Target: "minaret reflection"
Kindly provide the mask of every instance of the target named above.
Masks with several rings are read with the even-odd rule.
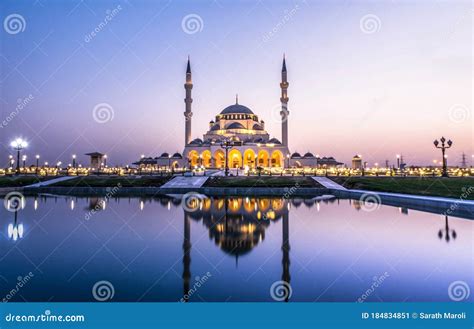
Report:
[[[446,242],[449,243],[451,239],[455,240],[457,236],[457,234],[455,230],[449,228],[448,217],[449,216],[445,215],[445,225],[444,229],[440,229],[438,233],[438,236],[440,240],[442,240],[444,235],[444,237]]]
[[[183,276],[182,274],[183,282],[183,298],[184,302],[188,302],[189,300],[190,281],[191,275],[190,267],[191,261],[191,254],[190,256],[191,248],[191,244],[190,235],[191,233],[189,215],[184,211],[184,227],[183,250]]]
[[[290,258],[289,254],[290,250],[289,231],[289,211],[283,213],[282,228],[282,256],[283,254],[282,261],[282,269],[283,267],[282,276],[282,280],[286,282],[290,286]],[[285,302],[288,302],[290,295],[286,293]]]

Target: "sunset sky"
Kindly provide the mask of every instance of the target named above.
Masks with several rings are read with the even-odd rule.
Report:
[[[471,1],[168,1],[2,1],[0,8],[2,22],[0,51],[1,161],[6,163],[12,139],[18,136],[26,137],[30,144],[26,153],[32,161],[35,154],[52,163],[59,160],[66,164],[73,154],[78,154],[80,162],[86,163],[85,153],[95,151],[107,153],[111,164],[129,164],[143,155],[157,156],[163,152],[182,152],[184,147],[184,84],[187,55],[191,57],[194,87],[192,129],[193,138],[201,138],[208,128],[208,122],[225,107],[235,102],[235,94],[239,93],[239,103],[250,108],[266,122],[266,129],[272,137],[282,139],[278,116],[280,91],[279,87],[282,55],[286,53],[289,84],[289,147],[292,152],[310,152],[348,163],[354,154],[361,154],[370,165],[387,160],[394,164],[396,154],[403,154],[407,164],[429,164],[441,156],[431,142],[443,135],[454,140],[454,147],[448,152],[450,164],[460,164],[462,151],[472,162],[473,147],[472,86],[473,12]],[[109,104],[114,114],[101,123],[93,114],[94,108],[101,103]],[[20,31],[7,24],[8,15],[21,15]],[[17,110],[18,100],[31,99],[21,110]]]

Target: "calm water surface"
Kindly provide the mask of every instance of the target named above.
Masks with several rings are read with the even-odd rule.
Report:
[[[179,301],[186,295],[186,301],[273,301],[270,291],[273,282],[284,281],[291,286],[291,301],[356,301],[361,297],[366,301],[449,301],[448,287],[452,282],[461,280],[473,287],[473,224],[472,220],[386,206],[370,207],[353,200],[335,200],[326,201],[295,199],[290,200],[263,198],[218,198],[208,199],[183,207],[179,198],[144,199],[136,198],[110,199],[105,204],[101,198],[87,198],[42,196],[35,198],[27,198],[25,208],[15,214],[1,208],[0,263],[0,297],[9,295],[8,301],[95,301],[91,290],[98,281],[108,281],[113,287],[112,301]],[[30,271],[34,276],[13,294],[9,293]]]

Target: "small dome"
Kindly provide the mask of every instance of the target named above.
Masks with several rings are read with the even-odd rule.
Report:
[[[280,144],[282,143],[278,140],[279,139],[273,138],[269,140],[269,143]]]
[[[292,158],[301,158],[301,155],[297,152],[296,152],[292,154],[291,157]]]
[[[214,124],[214,121],[212,120],[208,123],[213,124]]]
[[[227,107],[223,110],[222,109],[221,114],[235,114],[233,113],[242,114],[253,114],[253,112],[247,107],[239,104],[235,104]]]
[[[193,142],[192,140],[190,144],[196,145],[197,144],[202,144],[203,142],[201,139],[197,138],[193,140]]]
[[[263,141],[263,139],[261,138],[257,138],[253,141],[256,143],[262,143]]]
[[[220,129],[220,127],[218,124],[213,126],[210,128],[210,131],[215,131]]]
[[[245,128],[242,124],[237,122],[234,122],[232,123],[225,128],[227,129],[245,129]]]
[[[314,157],[314,155],[312,153],[308,152],[304,154],[304,156],[305,158]]]
[[[180,153],[176,152],[177,153],[174,153],[172,157],[175,158],[182,158],[182,155]]]
[[[254,124],[252,128],[254,130],[263,130],[263,129],[260,125],[256,124]]]
[[[167,152],[163,152],[165,153],[162,153],[160,157],[169,157],[169,154]]]

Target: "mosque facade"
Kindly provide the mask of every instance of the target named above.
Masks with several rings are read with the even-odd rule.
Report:
[[[317,167],[319,158],[308,152],[302,156],[296,152],[291,154],[289,148],[288,120],[289,116],[288,104],[289,100],[288,93],[289,83],[287,77],[286,60],[283,56],[280,87],[281,93],[280,101],[281,105],[280,115],[281,119],[281,140],[271,136],[265,129],[265,122],[250,108],[240,103],[236,95],[235,103],[224,108],[210,121],[208,131],[203,134],[202,138],[192,138],[192,119],[193,115],[192,106],[193,101],[192,96],[193,84],[191,66],[189,58],[187,63],[185,85],[185,108],[184,115],[185,119],[184,148],[182,154],[178,153],[171,154],[163,153],[160,157],[150,158],[152,157],[143,158],[134,164],[144,166],[201,168],[200,167],[221,169],[225,168],[226,153],[229,168],[251,169],[264,168],[313,167]],[[328,162],[328,166],[341,164],[334,160]]]

